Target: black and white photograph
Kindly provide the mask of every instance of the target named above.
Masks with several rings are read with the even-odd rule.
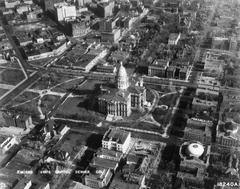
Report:
[[[0,0],[0,189],[240,189],[240,184],[240,96],[240,0]]]

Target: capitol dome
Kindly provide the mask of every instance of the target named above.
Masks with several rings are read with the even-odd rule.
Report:
[[[117,75],[117,79],[118,89],[123,89],[123,90],[128,88],[129,87],[128,78],[127,72],[125,68],[122,63],[121,61],[120,65]]]
[[[202,144],[198,143],[192,143],[188,145],[187,149],[190,156],[199,158],[204,152],[204,148]]]

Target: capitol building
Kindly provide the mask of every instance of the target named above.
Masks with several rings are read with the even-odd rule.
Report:
[[[138,81],[133,81],[133,79],[128,77],[127,71],[126,71],[125,67],[121,63],[117,73],[116,80],[114,87],[108,86],[101,86],[101,93],[98,97],[98,102],[99,112],[116,117],[125,117],[129,116],[134,109],[137,110],[143,110],[144,106],[146,102],[146,89],[143,85],[143,80],[141,79]]]

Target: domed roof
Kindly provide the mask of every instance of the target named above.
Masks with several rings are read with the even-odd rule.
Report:
[[[122,62],[121,62],[118,72],[117,77],[118,89],[125,90],[129,87],[128,77],[127,72],[125,68],[122,64]]]
[[[204,148],[202,144],[198,143],[193,143],[189,144],[187,149],[189,153],[189,155],[193,156],[194,157],[200,157],[204,152]]]
[[[125,68],[122,63],[121,61],[120,66],[118,72],[118,77],[125,78],[127,78],[127,72]]]

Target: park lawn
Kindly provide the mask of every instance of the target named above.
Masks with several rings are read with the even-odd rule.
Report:
[[[67,91],[72,88],[74,88],[81,84],[84,80],[84,78],[75,78],[74,80],[67,82],[61,84],[56,86],[57,87],[52,88],[52,91],[57,92],[63,92],[63,93]]]
[[[37,108],[38,100],[39,99],[36,99],[32,100],[26,103],[22,104],[18,106],[11,107],[10,109],[18,111],[24,113],[31,115],[33,119],[34,117],[34,119],[37,118],[38,120],[39,116],[39,113]]]
[[[166,106],[171,107],[175,106],[177,99],[179,95],[176,93],[174,94],[167,95],[164,97],[160,98],[158,105],[168,105]]]
[[[0,97],[6,93],[6,92],[10,90],[0,88]]]
[[[62,144],[60,149],[69,153],[70,154],[72,154],[74,150],[74,148],[80,147],[82,145],[86,145],[86,141],[88,136],[89,136],[89,133],[82,133],[74,131],[70,131],[64,138],[64,140]]]
[[[6,69],[2,71],[0,71],[0,83],[5,84],[13,85],[17,85],[20,82],[25,79],[25,77],[22,71],[21,70],[13,69]]]
[[[91,122],[96,123],[97,123],[103,120],[104,116],[98,113],[79,106],[79,104],[84,103],[84,102],[86,99],[85,98],[77,97],[72,97],[74,98],[69,98],[59,107],[55,117],[66,118],[78,120],[82,120]]]
[[[41,79],[30,88],[32,89],[43,90],[48,89],[54,87],[59,84],[71,79],[73,79],[73,77],[63,75],[55,73],[52,73],[48,75],[47,74],[43,75]]]
[[[48,113],[54,106],[61,97],[60,96],[52,95],[46,95],[42,97],[41,102],[41,107],[43,114]]]
[[[168,118],[169,114],[169,110],[164,110],[160,108],[156,108],[152,114],[153,117],[155,121],[156,121],[162,125],[163,125],[167,124],[170,120],[169,119],[171,118]]]
[[[10,104],[14,106],[18,104],[23,103],[27,101],[29,101],[38,97],[39,95],[38,93],[30,92],[25,92],[19,96],[10,103]]]
[[[96,89],[97,85],[104,84],[104,82],[97,80],[87,80],[84,84],[79,87],[80,90],[85,90],[94,91]]]

